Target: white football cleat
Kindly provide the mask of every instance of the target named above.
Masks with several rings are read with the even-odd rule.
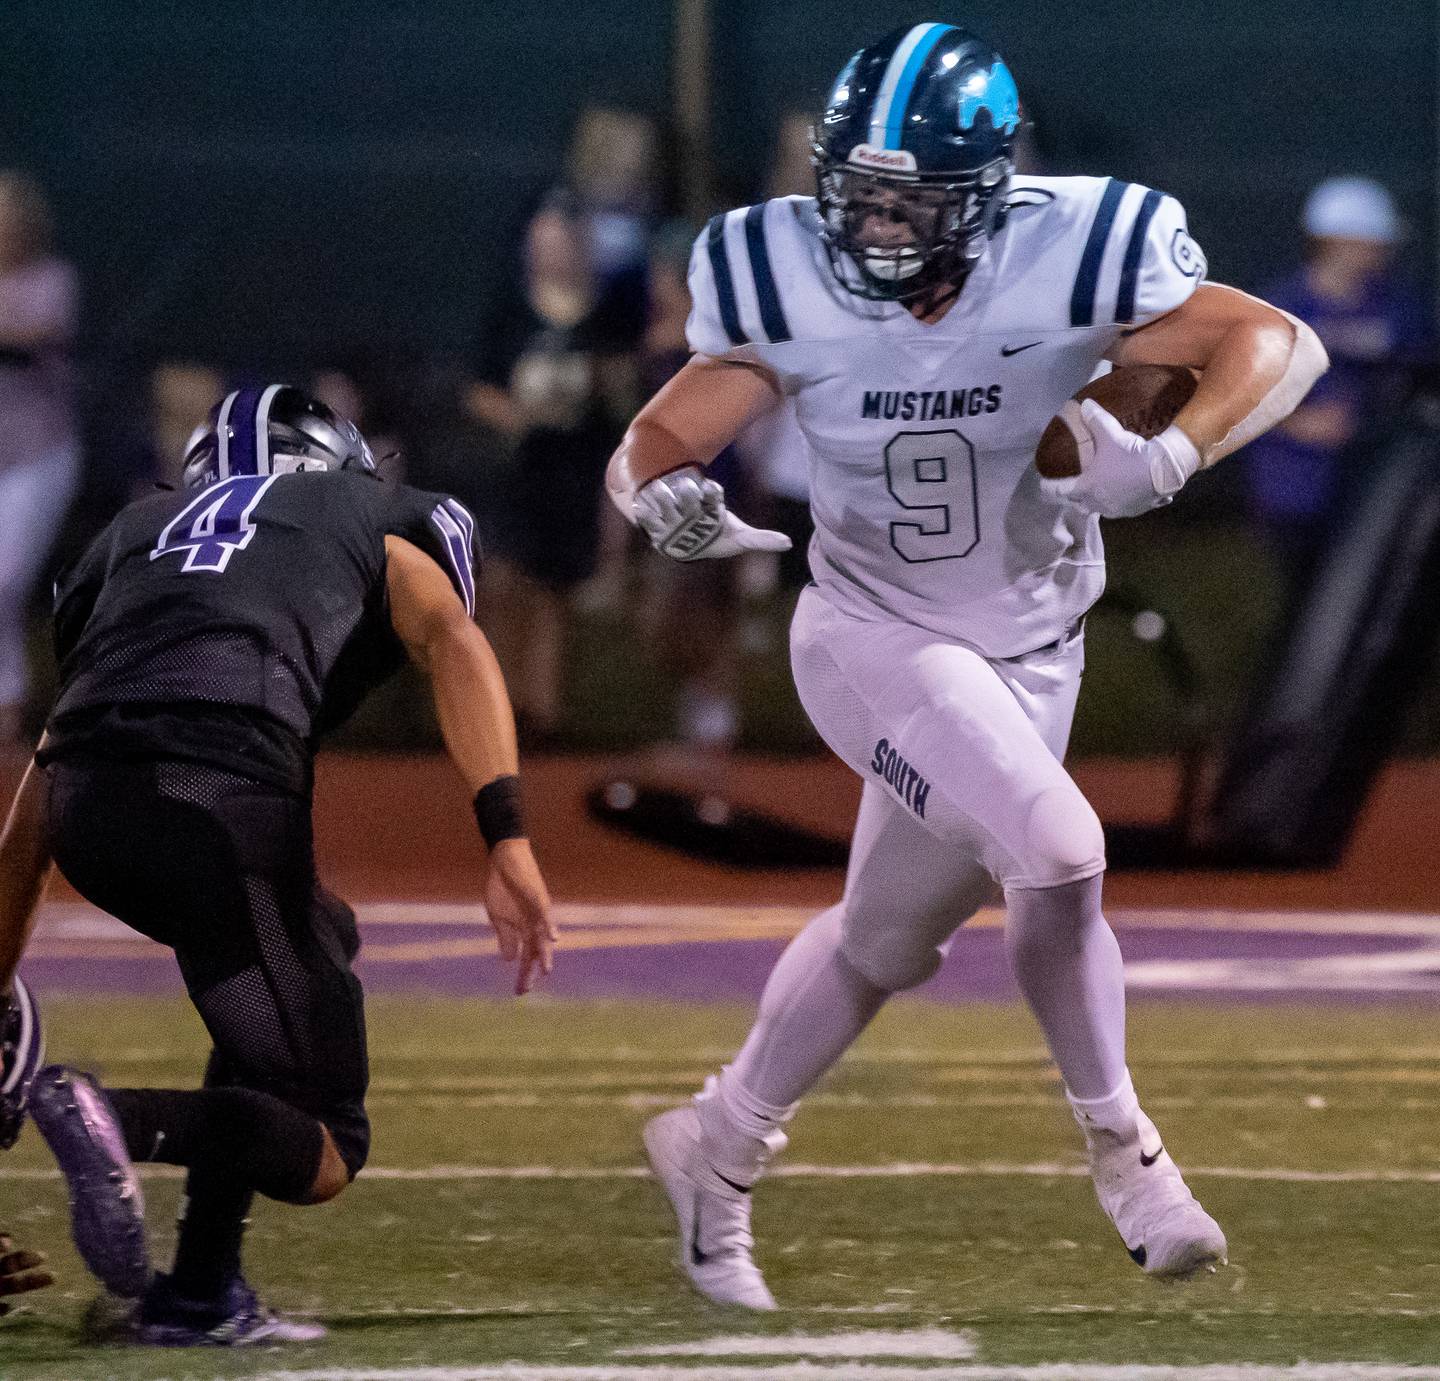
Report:
[[[778,1307],[751,1255],[754,1240],[750,1229],[751,1187],[723,1175],[711,1165],[702,1148],[702,1123],[692,1102],[651,1119],[644,1127],[643,1139],[650,1164],[670,1200],[678,1220],[680,1239],[679,1263],[695,1287],[714,1303],[767,1311]]]
[[[1118,1231],[1130,1256],[1148,1275],[1182,1280],[1203,1272],[1213,1272],[1227,1260],[1227,1241],[1217,1222],[1198,1204],[1166,1150],[1152,1121],[1142,1112],[1138,1114],[1138,1132],[1128,1138],[1082,1121],[1097,1198]]]

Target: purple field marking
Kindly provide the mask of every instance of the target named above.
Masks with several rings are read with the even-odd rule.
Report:
[[[1348,1001],[1404,998],[1428,1003],[1440,1001],[1440,925],[1427,937],[1425,920],[1397,918],[1393,933],[1384,933],[1383,917],[1353,932],[1292,929],[1248,929],[1180,924],[1171,915],[1165,924],[1123,924],[1118,930],[1127,965],[1140,966],[1132,978],[1144,976],[1149,965],[1164,965],[1166,977],[1159,986],[1131,983],[1134,996]],[[784,937],[689,939],[682,943],[644,942],[645,926],[627,925],[624,935],[610,934],[611,946],[563,951],[545,991],[559,998],[754,1002],[785,942]],[[83,993],[154,995],[182,991],[169,951],[141,941],[111,938],[126,935],[111,923],[86,938],[68,941],[57,955],[43,928],[36,954],[26,960],[25,974],[42,994]],[[370,993],[429,991],[437,994],[503,997],[509,993],[510,970],[492,956],[445,953],[405,960],[368,961],[363,948],[357,970]],[[1018,1000],[1006,962],[998,926],[962,929],[940,974],[918,992],[931,1001]],[[426,947],[477,943],[486,933],[473,924],[419,919],[403,925],[361,924],[372,954],[400,943],[422,955]],[[1229,961],[1234,983],[1190,982],[1188,967],[1206,961]],[[606,932],[606,908],[596,908],[596,932]],[[1251,987],[1258,977],[1268,986]]]

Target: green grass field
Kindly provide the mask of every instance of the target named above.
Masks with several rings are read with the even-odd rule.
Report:
[[[325,1344],[254,1354],[164,1354],[84,1345],[77,1331],[91,1289],[67,1242],[64,1200],[32,1130],[5,1162],[2,1220],[24,1241],[51,1251],[63,1281],[0,1326],[0,1376],[80,1381],[89,1378],[411,1374],[418,1367],[469,1369],[510,1360],[517,1381],[587,1364],[626,1370],[693,1364],[618,1353],[721,1336],[968,1330],[984,1364],[1031,1364],[1038,1378],[1064,1363],[1440,1362],[1440,1184],[1419,1178],[1440,1168],[1440,1053],[1424,1009],[1140,1005],[1133,1016],[1134,1068],[1144,1099],[1197,1192],[1230,1232],[1232,1265],[1192,1286],[1160,1286],[1135,1270],[1096,1207],[1054,1079],[1028,1017],[1012,1008],[896,1003],[797,1121],[784,1175],[756,1192],[759,1255],[783,1311],[766,1319],[714,1309],[692,1296],[672,1267],[669,1220],[657,1188],[636,1174],[642,1120],[683,1096],[735,1046],[747,1014],[733,1008],[529,1001],[520,1005],[386,998],[373,1002],[373,1169],[334,1205],[307,1210],[261,1203],[251,1232],[250,1273],[274,1304],[320,1317],[332,1330]],[[181,1003],[66,999],[49,1003],[52,1056],[97,1067],[113,1082],[190,1083],[203,1055],[198,1022]],[[179,1182],[162,1176],[146,1180],[157,1255],[167,1255]],[[778,1363],[739,1357],[712,1374],[778,1375]],[[880,1175],[821,1176],[818,1168],[882,1168]],[[841,1374],[835,1359],[814,1361],[807,1375]],[[1311,1179],[1306,1173],[1340,1171],[1357,1178]]]

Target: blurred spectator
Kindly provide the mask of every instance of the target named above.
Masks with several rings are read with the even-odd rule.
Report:
[[[653,608],[655,646],[662,670],[677,686],[677,737],[690,746],[716,750],[730,749],[739,733],[738,684],[739,675],[740,567],[736,561],[679,562],[656,556],[649,564],[659,597]],[[693,228],[675,223],[656,236],[649,267],[650,317],[640,358],[641,384],[649,398],[683,367],[690,354],[684,330],[691,303],[686,279]],[[733,448],[725,448],[707,470],[726,490],[728,504],[744,510],[746,479]]]
[[[1330,354],[1331,366],[1296,412],[1249,447],[1246,472],[1254,513],[1273,549],[1292,596],[1304,587],[1342,482],[1341,463],[1346,446],[1368,425],[1382,422],[1388,408],[1400,401],[1407,383],[1408,366],[1422,359],[1432,338],[1421,294],[1395,273],[1394,258],[1404,236],[1404,227],[1387,190],[1366,177],[1333,177],[1314,188],[1301,217],[1307,246],[1303,268],[1263,293],[1269,301],[1311,324]]]
[[[46,198],[36,183],[24,174],[0,171],[0,743],[11,743],[19,737],[28,682],[25,634],[27,606],[75,489],[79,466],[72,353],[77,321],[77,281],[71,265],[53,255],[51,217]]]
[[[552,204],[578,218],[594,280],[596,320],[609,346],[627,351],[635,349],[646,327],[647,266],[650,236],[657,211],[659,184],[658,138],[654,122],[644,115],[606,107],[588,107],[581,112],[572,141],[565,185],[552,194]]]
[[[159,364],[150,375],[151,430],[155,459],[155,479],[177,488],[181,481],[181,464],[188,442],[196,427],[205,422],[211,409],[224,393],[223,379],[217,371],[201,364],[181,360]]]
[[[311,377],[309,393],[340,415],[353,421],[365,437],[376,460],[377,469],[382,478],[397,483],[407,482],[404,449],[397,431],[383,415],[372,384],[369,388],[361,378],[366,372],[362,366],[322,368]]]
[[[784,115],[779,124],[764,191],[766,199],[796,195],[809,196],[815,195],[816,185],[811,152],[813,117],[808,113],[792,111]]]
[[[736,448],[747,469],[767,495],[765,523],[791,537],[792,548],[778,557],[778,582],[785,591],[799,591],[809,580],[808,547],[813,528],[809,505],[809,447],[796,419],[793,406],[787,401],[752,424],[738,440]],[[766,196],[815,195],[811,145],[812,119],[806,114],[791,112],[780,121],[766,184]]]
[[[522,727],[531,746],[551,740],[561,729],[562,656],[574,591],[596,572],[604,469],[619,433],[603,389],[603,362],[607,340],[599,315],[598,289],[580,219],[553,205],[536,216],[527,233],[523,299],[501,317],[483,342],[477,382],[467,399],[474,416],[510,440],[514,464],[500,523],[498,554],[513,580],[497,569],[491,591],[494,614],[492,632]]]
[[[778,555],[778,583],[782,589],[796,593],[811,580],[807,553],[814,528],[810,510],[810,446],[796,418],[793,404],[787,399],[770,412],[760,417],[737,439],[736,448],[747,470],[755,476],[766,494],[764,524],[788,535],[793,543],[790,550]]]

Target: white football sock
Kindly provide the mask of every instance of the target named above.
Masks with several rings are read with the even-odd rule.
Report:
[[[1134,1133],[1138,1133],[1139,1106],[1130,1075],[1127,1070],[1120,1086],[1101,1099],[1082,1099],[1067,1091],[1068,1101],[1080,1126],[1087,1131],[1093,1127],[1103,1128],[1128,1139]]]
[[[1123,1092],[1130,1087],[1125,1060],[1125,993],[1122,961],[1118,943],[1100,909],[1103,874],[1052,888],[1014,889],[1007,892],[1006,943],[1016,980],[1040,1024],[1072,1098],[1101,1111],[1107,1119],[1134,1118],[1123,1106]]]
[[[797,1102],[849,1048],[890,995],[867,981],[841,954],[842,912],[837,905],[813,919],[787,947],[767,981],[754,1024],[738,1056],[720,1073],[717,1098],[733,1128],[751,1138],[762,1139],[792,1116]]]

